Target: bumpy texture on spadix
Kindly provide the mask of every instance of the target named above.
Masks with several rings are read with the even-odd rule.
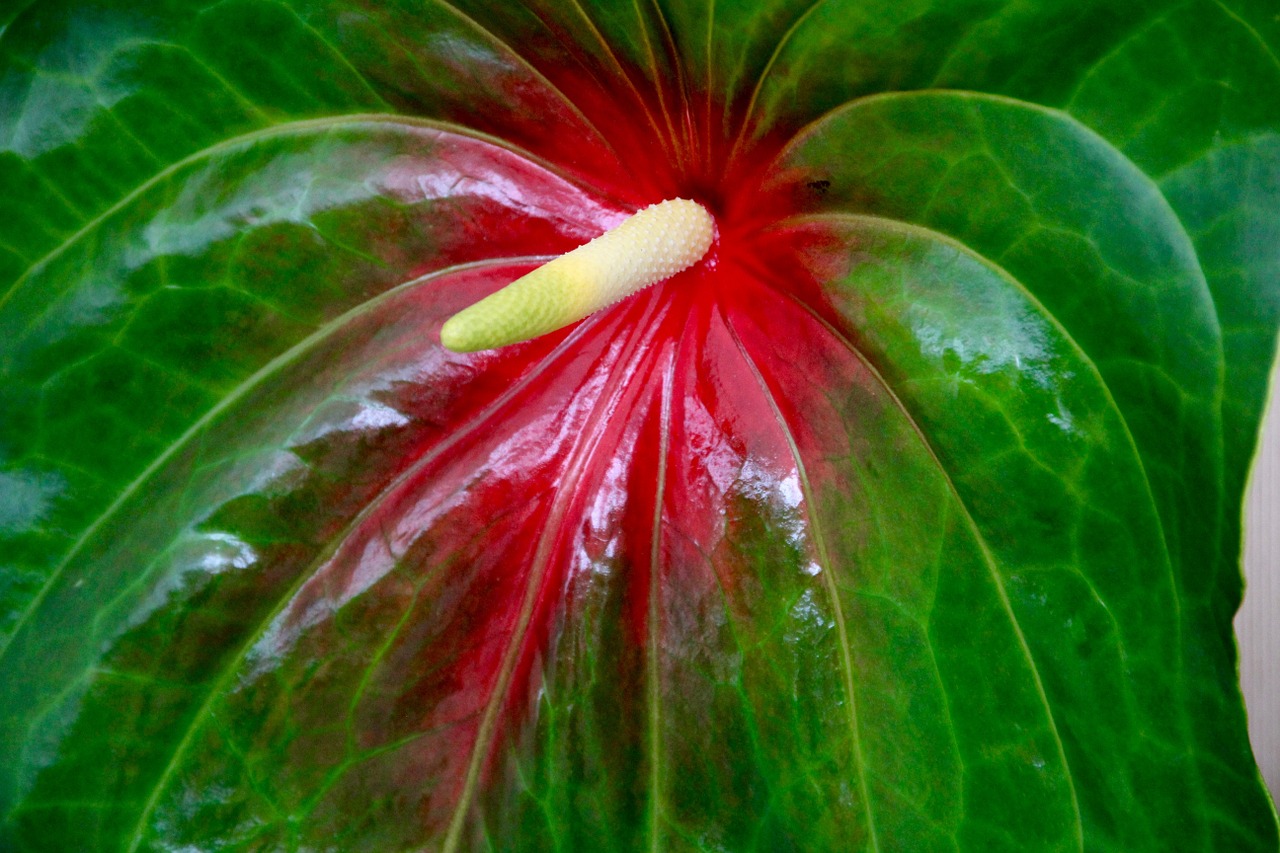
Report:
[[[472,352],[529,340],[569,325],[636,292],[687,269],[703,258],[714,239],[714,219],[702,205],[690,200],[675,198],[651,205],[591,241],[551,261],[450,318],[440,330],[444,347],[457,352]]]

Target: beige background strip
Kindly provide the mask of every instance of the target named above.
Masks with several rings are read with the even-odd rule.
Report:
[[[1272,375],[1272,397],[1265,423],[1263,440],[1252,475],[1247,509],[1245,534],[1246,596],[1235,622],[1241,649],[1241,671],[1249,718],[1250,733],[1255,753],[1274,798],[1280,798],[1280,368]]]

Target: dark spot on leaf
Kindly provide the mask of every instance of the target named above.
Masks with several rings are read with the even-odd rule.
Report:
[[[831,183],[829,180],[816,180],[806,184],[807,188],[814,194],[820,197],[825,196],[830,189]]]

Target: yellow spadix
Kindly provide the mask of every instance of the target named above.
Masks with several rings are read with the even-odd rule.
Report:
[[[644,288],[668,278],[698,262],[710,248],[714,235],[714,220],[704,207],[691,200],[676,198],[647,207],[591,241],[551,261],[451,317],[440,330],[443,346],[456,352],[471,352],[525,341],[569,325]]]

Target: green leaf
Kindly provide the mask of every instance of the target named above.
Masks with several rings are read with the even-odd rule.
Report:
[[[230,0],[212,5],[56,0],[0,13],[0,755],[0,848],[7,850],[1277,850],[1280,834],[1247,741],[1230,620],[1239,600],[1239,508],[1279,326],[1280,32],[1267,3],[865,0],[739,2]],[[654,201],[694,197],[717,216],[718,239],[706,261],[562,332],[502,350],[459,356],[438,345],[447,317]]]

